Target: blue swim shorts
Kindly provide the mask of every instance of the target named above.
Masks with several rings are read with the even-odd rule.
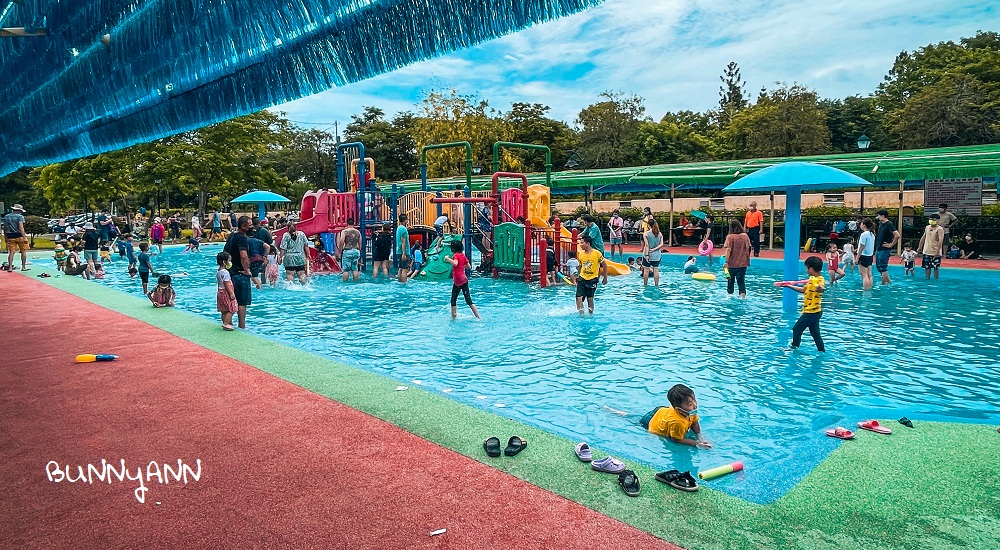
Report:
[[[360,250],[355,249],[347,249],[343,251],[342,260],[342,270],[346,272],[354,272],[359,271]]]

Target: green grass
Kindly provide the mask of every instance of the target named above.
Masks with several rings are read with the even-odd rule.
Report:
[[[963,548],[1000,549],[1000,477],[995,463],[1000,455],[1000,435],[992,425],[917,422],[913,431],[886,421],[896,429],[890,437],[861,432],[855,441],[845,442],[783,498],[769,505],[757,505],[704,486],[695,494],[680,493],[653,480],[653,469],[630,463],[642,481],[642,495],[631,499],[617,487],[617,477],[592,471],[573,456],[574,442],[412,386],[408,391],[394,391],[400,382],[242,332],[224,333],[215,322],[177,310],[154,309],[145,301],[77,277],[46,278],[44,282],[148,323],[382,419],[429,440],[518,477],[667,540],[692,549],[778,548],[861,549]],[[487,458],[481,440],[493,434],[505,439],[515,433],[529,440],[529,448],[515,458]]]

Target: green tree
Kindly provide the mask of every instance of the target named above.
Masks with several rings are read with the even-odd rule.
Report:
[[[551,149],[553,170],[560,170],[565,166],[568,156],[567,151],[577,149],[577,135],[566,123],[546,117],[551,108],[541,104],[515,103],[505,117],[513,132],[512,142],[545,145]],[[524,150],[515,150],[510,153],[516,157],[527,172],[544,172],[544,155],[537,152]]]
[[[857,138],[864,134],[872,140],[871,150],[883,149],[889,140],[882,129],[882,113],[876,108],[874,97],[863,97],[855,95],[842,99],[824,99],[819,102],[820,108],[825,112],[831,136],[831,148],[833,153],[848,153],[858,151]]]
[[[28,212],[35,213],[47,213],[51,211],[51,206],[41,190],[31,183],[34,177],[30,168],[22,168],[0,179],[0,200],[8,208],[14,204],[20,204],[25,207]]]
[[[645,110],[644,101],[640,96],[608,91],[599,95],[603,100],[589,106],[580,111],[576,122],[582,127],[579,135],[580,146],[578,151],[583,158],[586,166],[598,168],[619,167],[633,165],[637,162],[638,134],[640,123],[645,120]]]
[[[708,127],[707,122],[701,120],[704,116],[688,111],[677,113],[667,113],[659,123],[641,122],[638,133],[638,158],[644,164],[678,163],[710,160],[713,158],[714,144],[711,138],[704,134]]]
[[[109,202],[121,199],[131,191],[131,183],[124,160],[126,156],[120,152],[111,152],[46,166],[38,170],[36,179],[33,184],[40,189],[51,206],[53,213],[81,209],[87,211],[97,207],[106,206]]]
[[[447,93],[430,91],[421,102],[412,130],[417,152],[427,145],[467,141],[472,145],[474,166],[489,167],[492,156],[492,145],[497,141],[511,141],[513,136],[512,128],[487,102],[473,95],[464,96],[452,90]],[[427,157],[429,177],[437,177],[464,174],[465,150],[457,148],[431,151]],[[511,170],[520,171],[524,169],[518,158],[505,149],[501,157],[501,164]]]
[[[749,106],[749,101],[746,96],[746,87],[741,75],[740,70],[736,62],[730,62],[725,69],[720,79],[723,83],[719,90],[720,97],[718,118],[720,127],[727,128],[735,115]]]
[[[989,143],[996,139],[1000,114],[1000,32],[980,32],[975,37],[961,39],[958,43],[950,41],[926,46],[911,53],[901,52],[875,94],[876,105],[885,113],[884,126],[894,146],[903,147],[921,143]],[[907,109],[908,104],[916,98],[923,107],[944,108],[947,112],[925,113],[914,107]],[[954,128],[963,133],[971,131],[972,136],[966,139],[949,138]],[[916,136],[905,132],[929,131],[930,136]]]
[[[398,113],[391,121],[386,120],[384,110],[373,106],[367,106],[361,115],[352,115],[352,122],[345,128],[345,139],[350,142],[357,141],[365,144],[366,154],[376,161],[376,177],[383,181],[396,181],[418,177],[418,160],[415,140],[412,134],[413,127],[416,123],[414,115],[409,112]]]
[[[725,133],[738,158],[752,158],[786,156],[796,156],[827,153],[830,149],[830,131],[826,123],[826,113],[819,107],[817,93],[797,84],[790,87],[784,84],[769,92],[763,91],[756,104],[736,114]]]

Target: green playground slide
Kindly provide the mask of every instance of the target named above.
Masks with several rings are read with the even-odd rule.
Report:
[[[450,243],[454,241],[462,241],[462,235],[444,235],[444,237],[433,241],[428,249],[424,253],[425,259],[425,263],[417,280],[423,279],[433,281],[449,280],[451,276],[452,265],[443,257],[451,255]]]

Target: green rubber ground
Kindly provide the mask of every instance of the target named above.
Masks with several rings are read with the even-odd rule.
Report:
[[[642,480],[641,497],[629,498],[618,488],[616,476],[594,472],[575,458],[571,441],[409,385],[408,391],[394,391],[401,382],[345,365],[244,332],[224,333],[218,323],[178,310],[152,308],[146,301],[76,277],[37,279],[259,368],[281,378],[385,420],[436,443],[490,465],[667,540],[691,549],[777,548],[858,549],[969,548],[995,550],[1000,548],[1000,435],[992,425],[917,422],[914,430],[906,429],[889,419],[882,421],[895,429],[891,437],[860,432],[855,441],[845,442],[791,491],[771,505],[757,505],[705,487],[695,494],[682,493],[656,482],[651,469],[629,463]],[[528,449],[514,458],[487,458],[481,447],[482,439],[495,434],[505,440],[515,433],[529,439]],[[492,498],[503,498],[502,487],[489,487]],[[34,277],[43,270],[36,267],[26,274]],[[595,448],[595,457],[605,456]]]

